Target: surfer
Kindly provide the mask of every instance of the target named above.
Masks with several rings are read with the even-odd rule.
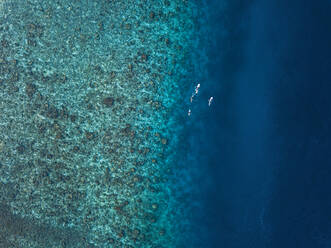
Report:
[[[210,106],[213,100],[213,97],[210,97],[208,101],[208,106]]]
[[[198,91],[200,87],[200,83],[198,83],[195,89],[195,93],[197,96],[198,92]]]
[[[191,95],[190,100],[191,104],[193,102],[193,98],[197,95],[200,87],[200,83],[198,83],[195,88],[194,93]]]
[[[198,93],[200,87],[200,83],[196,83],[198,84],[196,85],[194,91],[191,96],[190,99],[190,103],[192,103],[194,98]],[[189,109],[188,112],[188,116],[192,115],[191,114],[191,109]]]
[[[192,104],[194,95],[193,93],[190,99],[190,101]]]

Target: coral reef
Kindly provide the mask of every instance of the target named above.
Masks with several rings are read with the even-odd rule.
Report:
[[[186,149],[180,141],[184,117],[181,107],[187,94],[187,84],[191,75],[195,75],[194,52],[198,50],[196,18],[200,18],[194,4],[186,0],[163,1],[128,0],[124,1],[63,1],[18,0],[3,2],[0,12],[0,182],[1,221],[0,242],[8,247],[130,247],[179,247],[189,227],[189,196],[183,200],[180,190],[174,186],[174,173],[180,165],[179,152]]]

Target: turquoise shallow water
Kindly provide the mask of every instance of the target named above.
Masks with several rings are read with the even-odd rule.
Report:
[[[203,5],[188,1],[56,1],[32,1],[1,1],[0,18],[1,49],[0,54],[0,112],[0,189],[1,219],[0,242],[5,247],[192,247],[200,242],[202,236],[193,235],[195,213],[202,209],[198,197],[199,187],[194,186],[200,176],[196,168],[186,161],[196,163],[187,129],[192,128],[192,119],[188,118],[189,97],[197,81],[204,78],[203,68],[207,60],[203,48],[208,40],[202,33],[207,31],[203,26],[205,15]]]

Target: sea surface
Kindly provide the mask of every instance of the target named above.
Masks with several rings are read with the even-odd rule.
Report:
[[[209,214],[207,225],[211,235],[209,247],[321,247],[326,248],[331,247],[331,185],[330,181],[331,171],[330,135],[331,111],[330,93],[331,71],[331,35],[328,31],[331,27],[331,1],[258,1],[229,1],[229,7],[224,12],[217,10],[218,1],[207,2],[215,11],[212,15],[213,29],[218,32],[210,57],[209,78],[213,86],[210,86],[215,97],[213,108],[203,124],[206,130],[204,138],[206,159],[202,166],[208,168],[207,177],[212,182],[206,196],[207,205],[206,210]],[[221,31],[222,24],[226,27]]]
[[[331,248],[331,144],[330,139],[331,109],[330,105],[331,59],[331,3],[327,1],[314,2],[305,0],[284,1],[198,0],[113,0],[75,1],[5,0],[0,2],[0,247],[40,248],[47,247],[196,248],[299,247]]]

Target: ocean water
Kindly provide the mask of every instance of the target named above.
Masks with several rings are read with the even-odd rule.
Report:
[[[205,148],[202,152],[207,154],[203,165],[208,169],[207,178],[211,181],[205,199],[206,205],[205,210],[209,215],[205,217],[210,235],[209,240],[210,247],[331,247],[330,176],[330,81],[331,77],[330,68],[331,55],[330,44],[330,15],[331,6],[330,1],[311,2],[313,1],[232,1],[224,12],[217,10],[218,3],[214,0],[208,3],[216,11],[211,14],[214,32],[216,35],[209,66],[209,78],[213,83],[212,89],[215,96],[215,105],[204,124],[206,131],[203,137]]]
[[[330,106],[328,98],[330,87],[330,37],[329,2],[292,1],[188,0],[58,1],[19,0],[0,2],[0,247],[121,247],[156,248],[331,247],[330,212]],[[210,96],[214,100],[208,107]]]

